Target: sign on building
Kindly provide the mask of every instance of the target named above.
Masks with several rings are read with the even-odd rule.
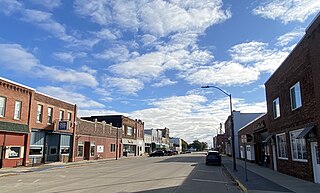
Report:
[[[104,151],[104,146],[100,145],[98,145],[97,148],[97,153],[103,153]]]
[[[59,121],[58,124],[58,130],[69,130],[69,126],[68,121]]]

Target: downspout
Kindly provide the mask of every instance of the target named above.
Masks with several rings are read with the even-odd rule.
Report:
[[[29,101],[28,116],[27,124],[29,128],[29,132],[26,137],[25,145],[24,156],[24,164],[22,164],[26,166],[27,162],[27,160],[28,154],[27,156],[28,149],[28,147],[29,149],[28,144],[31,139],[30,140],[31,136],[31,130],[30,126],[31,118],[32,100],[32,91],[29,91]]]
[[[74,108],[74,117],[73,132],[73,141],[72,146],[71,150],[72,148],[71,161],[74,162],[75,160],[75,152],[76,152],[75,150],[76,146],[75,148],[76,136],[76,129],[77,125],[76,121],[77,115],[77,106],[75,103]]]

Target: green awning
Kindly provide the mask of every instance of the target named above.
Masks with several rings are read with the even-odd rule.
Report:
[[[4,122],[0,121],[0,131],[12,132],[21,133],[29,133],[29,129],[28,125],[24,124],[12,123],[8,122]]]

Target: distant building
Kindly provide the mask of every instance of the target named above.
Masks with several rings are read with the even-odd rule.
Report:
[[[125,116],[121,115],[105,115],[101,116],[82,117],[82,119],[87,120],[94,121],[96,120],[100,122],[104,121],[107,123],[111,124],[116,127],[121,128],[122,128],[122,133],[123,155],[126,156],[136,156],[143,155],[144,153],[144,141],[143,143],[144,135],[144,124],[145,123],[140,120],[135,119],[135,120]]]
[[[239,143],[238,138],[236,135],[238,134],[238,130],[242,127],[262,114],[264,113],[242,113],[239,111],[233,111],[234,132],[235,138],[234,136],[235,142],[235,154],[236,158],[239,158]],[[232,155],[231,138],[232,131],[231,133],[231,128],[230,115],[225,123],[225,134],[228,139],[228,140],[225,145],[225,153],[228,155]]]
[[[176,151],[180,153],[182,152],[182,142],[180,138],[169,137],[171,138],[169,138],[170,144],[170,149]]]

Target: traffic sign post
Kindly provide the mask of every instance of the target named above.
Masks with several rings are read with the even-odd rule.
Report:
[[[252,136],[249,134],[245,134],[247,135],[241,135],[241,142],[242,142],[244,146],[244,150],[245,164],[245,173],[246,181],[248,181],[247,170],[247,162],[246,164],[247,160],[247,149],[246,145],[249,140],[249,142],[252,141]]]

